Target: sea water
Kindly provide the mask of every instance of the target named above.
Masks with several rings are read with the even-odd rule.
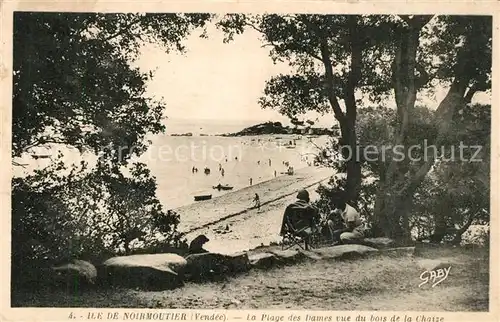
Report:
[[[297,140],[298,136],[282,136],[272,135],[237,137],[205,136],[171,136],[167,134],[154,138],[153,143],[146,153],[141,156],[140,161],[145,162],[157,180],[158,187],[157,194],[163,205],[168,208],[174,208],[194,202],[194,196],[210,194],[214,197],[231,191],[219,191],[211,187],[219,184],[232,186],[234,191],[250,185],[269,180],[286,172],[288,165],[296,169],[308,166],[314,162],[314,155],[319,152],[315,145],[324,138],[314,138],[315,144],[312,144],[313,140],[304,137]],[[205,168],[210,169],[210,174],[204,174]],[[193,168],[198,170],[193,173]]]
[[[190,119],[166,119],[166,133],[147,136],[151,143],[147,151],[139,157],[132,160],[145,163],[157,181],[157,195],[163,206],[167,209],[177,208],[194,202],[194,196],[199,195],[211,194],[213,198],[250,185],[250,179],[254,185],[281,175],[290,166],[296,170],[313,163],[315,154],[320,153],[318,148],[328,142],[328,137],[312,137],[304,135],[267,135],[236,137],[221,136],[218,134],[233,133],[260,122],[244,120],[237,121],[202,120]],[[26,165],[22,167],[14,167],[14,176],[22,176],[32,173],[36,169],[44,168],[53,162],[59,150],[64,153],[64,162],[68,164],[79,164],[83,159],[92,165],[96,157],[90,153],[80,154],[76,149],[54,145],[46,148],[36,148],[14,161]],[[219,184],[232,186],[233,190],[219,191],[211,187]],[[50,158],[34,159],[30,155],[48,155]],[[184,134],[192,132],[192,136],[174,136],[171,134]],[[203,174],[205,167],[210,169],[210,175]],[[193,167],[199,170],[193,173]]]

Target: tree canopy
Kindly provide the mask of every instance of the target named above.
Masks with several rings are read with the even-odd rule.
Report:
[[[110,144],[114,147],[135,147],[135,153],[141,153],[145,147],[142,141],[146,133],[158,133],[164,129],[161,123],[165,102],[152,100],[144,95],[146,81],[152,77],[152,73],[143,73],[137,68],[132,68],[131,63],[144,42],[154,42],[162,45],[165,50],[185,50],[181,41],[197,27],[202,27],[210,16],[206,14],[119,14],[18,12],[14,16],[13,107],[13,156],[19,156],[31,147],[52,143],[69,145],[82,150],[87,149],[97,154]],[[125,152],[123,162],[129,157]]]
[[[79,164],[70,165],[62,161],[62,155],[52,155],[50,165],[24,177],[14,178],[12,182],[12,260],[13,278],[23,277],[27,268],[38,266],[29,261],[59,260],[70,257],[90,258],[131,251],[137,243],[153,247],[155,242],[165,245],[177,245],[182,242],[177,229],[179,215],[163,208],[156,196],[156,181],[144,164],[131,162],[131,157],[143,153],[147,147],[146,134],[164,132],[162,120],[166,102],[153,100],[145,95],[145,84],[153,75],[131,66],[144,44],[150,42],[160,45],[166,51],[185,51],[183,40],[197,29],[202,37],[205,24],[212,16],[208,14],[124,14],[18,12],[14,13],[14,33],[12,157],[27,157],[33,148],[43,146],[70,147],[99,156],[94,166],[84,161]]]
[[[229,40],[249,27],[261,33],[263,45],[271,47],[269,57],[275,61],[286,61],[292,68],[292,73],[273,76],[265,85],[260,103],[263,108],[273,108],[292,118],[309,111],[332,112],[340,127],[339,140],[335,146],[341,150],[347,146],[352,152],[345,162],[336,162],[337,170],[348,175],[333,184],[347,191],[350,200],[354,205],[364,199],[362,191],[362,165],[356,152],[359,147],[358,112],[360,107],[392,101],[396,107],[394,113],[385,114],[389,120],[374,118],[373,121],[387,122],[390,127],[376,133],[362,131],[366,146],[401,146],[403,154],[407,156],[409,147],[426,139],[430,145],[444,146],[456,116],[468,108],[475,93],[491,89],[491,56],[492,20],[490,16],[375,15],[309,15],[301,14],[279,15],[275,14],[253,15],[230,14],[223,17],[218,24]],[[439,161],[435,156],[415,162],[406,158],[398,161],[396,153],[388,153],[385,158],[369,165],[376,166],[376,189],[372,190],[373,216],[373,232],[398,239],[408,239],[410,232],[409,218],[416,190],[422,185],[432,167]],[[431,94],[438,86],[446,89],[447,93],[434,113],[429,113],[425,124],[417,119],[423,111],[418,111],[416,105],[418,96]]]

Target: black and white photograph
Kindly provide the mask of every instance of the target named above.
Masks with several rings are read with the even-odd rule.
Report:
[[[124,11],[116,1],[113,11],[13,11],[11,15],[12,41],[12,61],[9,117],[7,153],[8,204],[3,217],[10,217],[10,261],[4,268],[10,272],[10,308],[128,309],[108,315],[66,312],[57,319],[78,320],[231,320],[227,313],[249,309],[234,319],[248,321],[340,322],[445,322],[440,312],[490,312],[498,299],[491,298],[490,233],[495,234],[490,199],[495,200],[491,178],[492,84],[493,12],[465,14],[335,12],[335,7],[320,12],[170,11]],[[420,312],[390,320],[384,313],[396,311]],[[340,312],[375,312],[353,319]],[[288,311],[302,311],[302,316],[290,315]]]

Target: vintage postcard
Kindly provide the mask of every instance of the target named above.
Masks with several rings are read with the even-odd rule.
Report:
[[[154,2],[43,2],[3,1],[2,6],[1,118],[2,202],[2,321],[244,321],[267,322],[413,322],[498,321],[498,212],[496,207],[498,142],[495,133],[498,78],[498,5],[495,1],[443,2],[228,1]]]

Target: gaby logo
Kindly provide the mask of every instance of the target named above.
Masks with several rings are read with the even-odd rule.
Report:
[[[432,283],[431,287],[434,287],[444,281],[448,276],[451,270],[451,266],[450,266],[446,268],[440,268],[428,271],[427,270],[420,274],[420,278],[423,282],[418,285],[420,287],[428,283]]]

